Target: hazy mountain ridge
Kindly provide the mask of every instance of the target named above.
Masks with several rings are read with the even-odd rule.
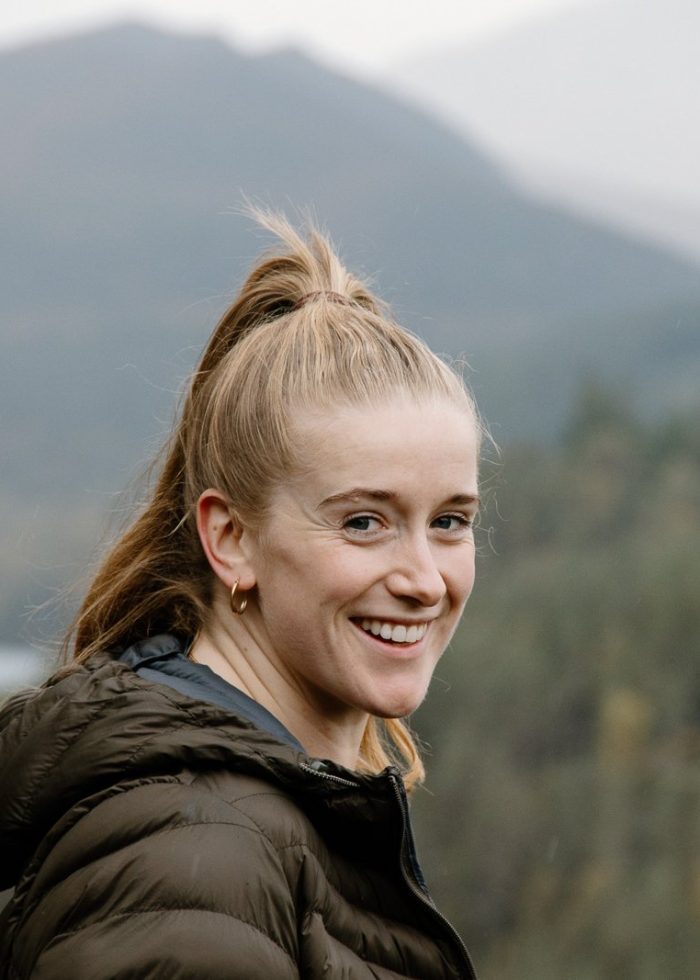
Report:
[[[491,417],[509,427],[524,412],[507,405],[500,416],[499,367],[507,375],[512,352],[517,350],[517,368],[526,378],[528,358],[546,375],[550,361],[543,346],[566,336],[565,323],[589,316],[591,334],[607,329],[600,320],[700,297],[697,270],[664,254],[524,200],[485,155],[421,113],[376,90],[337,76],[289,50],[260,57],[243,56],[214,39],[177,36],[133,24],[4,53],[0,57],[0,131],[13,151],[0,161],[0,203],[5,217],[0,227],[3,348],[12,354],[3,371],[3,415],[16,425],[43,434],[45,453],[39,461],[39,477],[69,483],[83,467],[111,482],[116,448],[143,441],[144,419],[170,411],[173,390],[261,242],[230,212],[245,194],[282,207],[310,206],[340,242],[350,264],[371,273],[406,324],[426,334],[439,349],[467,353],[479,371]],[[37,480],[36,443],[26,439],[23,488]],[[92,424],[104,433],[95,444],[83,430],[79,452],[69,436],[84,425],[86,407]],[[26,378],[35,378],[35,396],[26,403]]]
[[[623,223],[652,237],[657,226],[662,239],[700,256],[700,226],[691,227],[670,205],[700,209],[700,134],[697,124],[697,108],[700,97],[700,61],[697,56],[697,38],[700,31],[700,6],[688,0],[606,0],[548,13],[480,41],[417,55],[397,65],[391,77],[397,86],[433,107],[464,132],[473,133],[503,161],[519,170],[535,188],[546,193],[548,175],[554,175],[552,199],[599,216],[617,187],[628,189],[610,212],[610,224]],[[649,198],[651,214],[646,216],[643,199]],[[594,191],[601,184],[599,207]]]

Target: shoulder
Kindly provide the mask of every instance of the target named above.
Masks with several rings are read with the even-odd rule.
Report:
[[[75,800],[49,828],[24,875],[10,917],[7,941],[12,947],[12,962],[51,978],[65,976],[68,963],[71,977],[94,976],[88,964],[94,956],[128,957],[123,948],[137,941],[141,954],[131,953],[123,975],[143,975],[146,950],[158,951],[158,966],[165,970],[172,955],[171,977],[201,975],[205,963],[207,977],[227,976],[225,962],[246,965],[241,950],[252,958],[245,976],[296,976],[297,918],[294,895],[298,861],[289,861],[295,843],[307,837],[311,827],[288,795],[254,770],[260,749],[232,729],[167,712],[160,725],[150,719],[145,730],[119,728],[120,713],[103,735],[115,745],[97,751],[90,738],[81,746],[85,754],[95,753],[80,793],[73,782]],[[199,972],[180,972],[191,957]],[[75,752],[85,738],[84,732],[70,741]],[[76,964],[86,962],[84,974]]]
[[[4,725],[0,725],[0,741],[4,749],[0,783],[6,782],[12,808],[0,808],[0,823],[14,814],[27,835],[35,831],[46,847],[97,855],[107,839],[117,850],[142,839],[154,842],[169,835],[185,834],[204,845],[222,833],[266,841],[273,847],[286,845],[307,823],[279,779],[282,772],[290,786],[301,754],[223,708],[194,700],[168,687],[143,680],[125,665],[103,658],[49,682],[41,690],[21,694],[4,712]]]

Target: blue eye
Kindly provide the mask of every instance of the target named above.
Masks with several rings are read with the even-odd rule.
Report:
[[[470,529],[473,525],[473,520],[461,514],[444,514],[435,519],[431,525],[441,530],[450,531],[457,531],[463,529]]]
[[[357,515],[350,518],[345,521],[343,527],[349,530],[362,532],[375,530],[379,522],[377,518],[370,515]]]

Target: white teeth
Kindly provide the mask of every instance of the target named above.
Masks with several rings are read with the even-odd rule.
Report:
[[[385,640],[389,640],[396,643],[414,643],[423,638],[427,630],[428,623],[416,624],[407,627],[402,624],[395,624],[374,620],[364,619],[361,623],[362,628],[366,631]]]

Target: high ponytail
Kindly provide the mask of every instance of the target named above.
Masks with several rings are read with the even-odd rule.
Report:
[[[445,397],[464,407],[478,421],[474,404],[461,379],[419,340],[397,325],[363,283],[346,270],[326,239],[316,230],[303,239],[282,217],[257,211],[256,219],[284,245],[265,257],[253,268],[236,298],[217,325],[191,379],[178,421],[163,451],[159,474],[136,519],[106,553],[62,646],[65,658],[82,662],[99,650],[117,651],[141,639],[168,631],[192,638],[206,622],[213,598],[213,577],[196,529],[196,502],[203,491],[213,486],[223,493],[242,520],[253,526],[264,520],[271,491],[293,473],[298,454],[293,419],[301,406],[330,410],[340,404],[375,404],[400,391],[417,398]],[[376,773],[392,762],[401,764],[409,788],[423,776],[423,768],[412,735],[401,721],[370,719],[361,747],[360,768]]]

